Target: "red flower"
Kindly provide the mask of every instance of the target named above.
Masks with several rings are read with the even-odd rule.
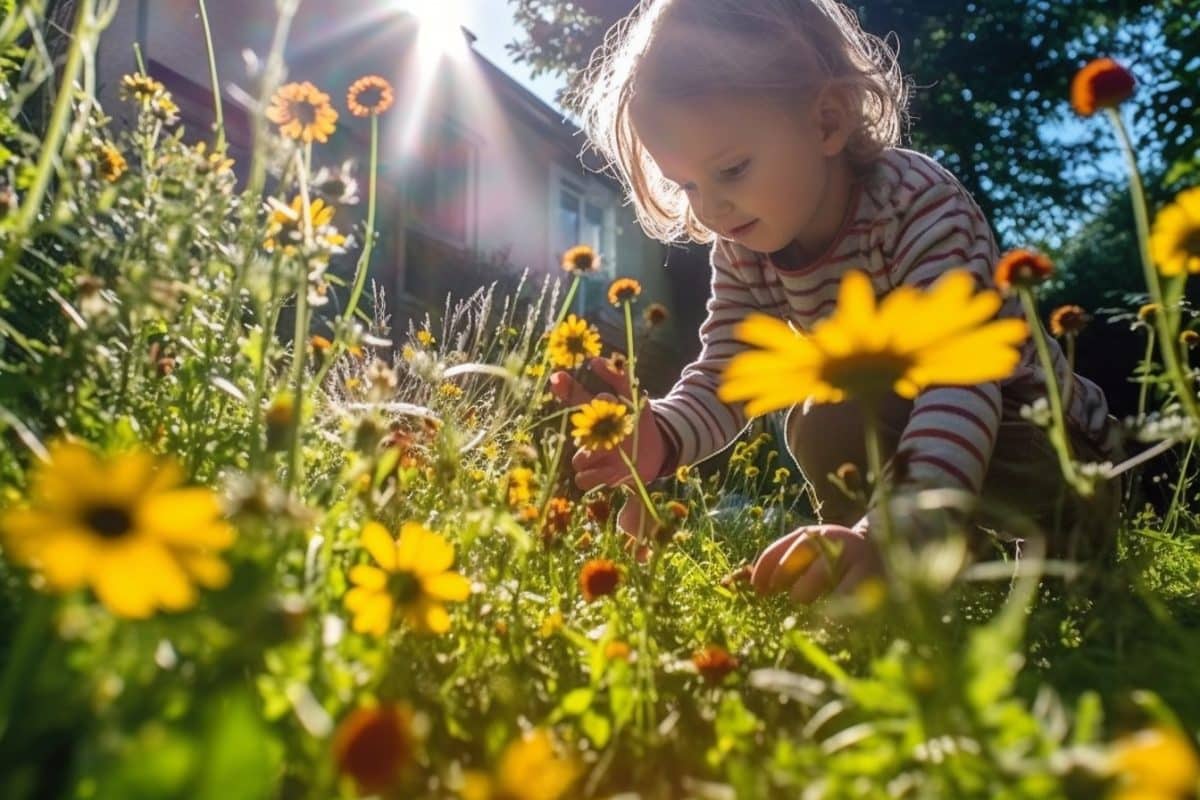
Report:
[[[1014,287],[1031,287],[1043,282],[1053,274],[1053,264],[1048,257],[1038,252],[1026,249],[1014,249],[1003,256],[996,266],[994,280],[999,289],[1007,293]]]
[[[409,711],[396,705],[386,704],[378,707],[356,709],[340,724],[334,735],[332,746],[333,756],[339,773],[352,777],[363,792],[381,793],[395,785],[404,769],[413,758],[413,738]]]
[[[719,684],[738,667],[738,660],[723,647],[713,644],[698,651],[692,656],[692,661],[698,672],[709,684],[715,685]]]
[[[1128,70],[1110,58],[1100,58],[1092,61],[1079,70],[1072,81],[1071,90],[1071,103],[1076,112],[1083,116],[1091,116],[1098,110],[1105,108],[1114,108],[1133,94],[1136,84],[1134,77]]]
[[[592,559],[585,563],[581,570],[579,579],[582,595],[586,601],[591,602],[600,597],[614,594],[620,582],[621,574],[616,564],[606,559]]]

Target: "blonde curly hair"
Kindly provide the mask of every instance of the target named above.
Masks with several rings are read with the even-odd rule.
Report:
[[[845,152],[852,167],[862,168],[888,147],[898,145],[905,122],[909,86],[899,67],[894,45],[862,30],[855,13],[835,0],[640,0],[638,7],[609,30],[568,101],[579,113],[590,145],[624,187],[645,233],[661,241],[711,242],[717,235],[701,223],[681,188],[665,178],[637,136],[629,114],[633,98],[642,93],[660,100],[697,99],[718,96],[767,96],[789,101],[811,99],[821,89],[833,86],[848,94],[856,119]]]

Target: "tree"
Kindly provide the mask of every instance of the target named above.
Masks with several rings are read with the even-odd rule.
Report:
[[[936,156],[962,180],[1009,243],[1043,240],[1053,244],[1078,216],[1077,209],[1100,206],[1120,175],[1098,167],[1115,144],[1099,120],[1078,122],[1067,105],[1070,80],[1079,66],[1094,55],[1115,54],[1127,62],[1142,83],[1136,103],[1136,126],[1150,170],[1176,184],[1193,180],[1200,111],[1194,95],[1200,58],[1200,15],[1197,0],[1019,0],[950,4],[929,0],[894,0],[888,3],[853,2],[865,29],[882,36],[894,32],[900,41],[900,64],[913,81],[911,146]],[[510,45],[511,53],[536,71],[567,75],[571,89],[607,29],[636,6],[635,0],[509,0],[527,37]]]

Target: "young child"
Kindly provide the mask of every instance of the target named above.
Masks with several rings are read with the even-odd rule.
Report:
[[[727,361],[745,347],[731,335],[734,325],[752,311],[771,313],[805,331],[833,310],[841,277],[849,270],[866,270],[879,297],[901,284],[925,287],[953,268],[971,270],[980,287],[993,287],[998,251],[987,221],[963,185],[931,158],[897,147],[906,105],[906,84],[887,45],[861,30],[854,14],[833,0],[644,0],[639,8],[611,32],[603,52],[593,61],[581,102],[586,133],[620,174],[646,233],[668,243],[683,238],[711,244],[712,285],[707,318],[700,329],[701,351],[665,398],[651,400],[638,422],[638,453],[630,453],[642,479],[652,480],[725,449],[748,424],[742,408],[718,401],[716,388]],[[911,402],[896,397],[882,411],[886,451],[901,487],[954,487],[1018,509],[1042,523],[1054,519],[1067,492],[1048,436],[1018,412],[1044,393],[1034,346],[1027,342],[1017,373],[1002,381],[966,387],[930,387]],[[752,579],[759,591],[784,591],[805,603],[840,585],[850,586],[877,568],[866,509],[837,488],[829,477],[847,462],[866,475],[861,411],[854,403],[792,408],[786,420],[787,446],[816,492],[823,525],[802,527],[772,544],[757,558]],[[1051,345],[1061,387],[1070,386],[1067,414],[1074,457],[1083,462],[1107,456],[1107,403],[1099,387],[1071,372],[1058,347]],[[630,472],[616,452],[579,452],[572,461],[580,488],[630,483]],[[552,391],[567,404],[586,402],[592,396],[565,372],[551,376]],[[836,567],[796,569],[791,556],[803,549],[841,552]],[[628,396],[627,379],[598,358],[589,366],[621,395]],[[631,499],[621,517],[627,531],[637,525],[641,507]],[[1005,303],[1000,315],[1020,315],[1015,297]],[[838,548],[812,548],[816,537],[841,543]]]

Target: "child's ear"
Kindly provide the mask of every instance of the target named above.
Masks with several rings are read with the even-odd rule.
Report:
[[[852,127],[853,115],[850,103],[850,93],[841,87],[831,85],[821,89],[814,104],[815,120],[819,134],[822,153],[827,157],[837,156],[843,151],[853,131]]]

